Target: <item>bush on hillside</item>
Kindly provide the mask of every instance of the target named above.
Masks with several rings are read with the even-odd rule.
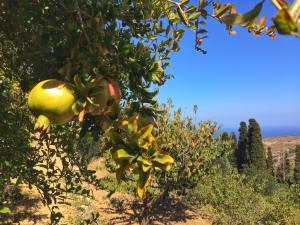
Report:
[[[294,193],[283,187],[271,187],[272,191],[266,191],[270,186],[270,182],[262,183],[258,177],[250,177],[246,175],[240,175],[235,168],[227,171],[223,172],[218,168],[215,173],[211,173],[200,180],[195,188],[188,193],[188,202],[193,205],[206,206],[211,209],[211,210],[214,215],[214,224],[223,224],[240,225],[245,224],[249,225],[266,224],[300,224],[300,217],[299,204],[296,203],[294,199]]]

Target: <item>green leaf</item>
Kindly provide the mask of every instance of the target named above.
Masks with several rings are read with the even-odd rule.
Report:
[[[0,210],[1,215],[2,214],[6,214],[11,213],[11,210],[7,207],[1,207]]]
[[[118,168],[116,170],[116,178],[119,183],[123,178],[125,174],[126,170],[129,165],[129,162],[127,161],[122,161],[118,164]]]
[[[64,67],[59,68],[57,72],[62,75],[65,76],[69,75],[70,71],[71,73],[71,68],[72,66],[70,62],[68,62],[68,63],[63,66]]]
[[[129,118],[128,123],[128,131],[131,133],[136,133],[138,130],[138,117],[139,117],[137,113],[135,113]]]
[[[294,33],[292,32],[297,32],[298,28],[296,24],[291,17],[291,16],[286,8],[282,8],[278,13],[273,19],[274,23],[279,34],[281,34],[288,35]]]
[[[161,164],[165,165],[166,164],[172,164],[174,163],[174,159],[169,155],[166,153],[159,153],[153,160],[153,161],[158,163]]]
[[[153,124],[149,124],[139,129],[139,130],[136,135],[137,137],[137,143],[140,148],[148,150],[152,145],[155,140],[156,139],[152,136]]]
[[[180,48],[179,49],[178,41],[174,41],[173,44],[172,49],[174,52],[178,52]]]
[[[197,12],[193,14],[188,17],[188,20],[193,20],[198,18],[201,14],[201,12]]]
[[[148,172],[149,168],[150,170],[152,166],[151,160],[150,162],[149,160],[142,157],[138,157],[137,161],[139,162],[143,171],[144,172]]]
[[[244,14],[231,14],[221,18],[221,21],[225,23],[227,25],[244,25],[256,19],[258,16],[263,6],[264,1],[258,3],[253,9]]]
[[[189,26],[189,22],[185,13],[179,5],[177,8],[177,12],[183,23],[187,26]]]
[[[148,170],[148,172],[143,172],[142,169],[139,173],[139,179],[137,183],[137,194],[139,198],[141,198],[145,197],[145,191],[147,186],[149,185],[151,177],[151,170]]]
[[[111,130],[110,132],[109,130],[109,134],[108,134],[114,146],[115,145],[122,144],[124,143],[120,134],[117,132]]]
[[[226,4],[224,5],[219,9],[215,12],[215,17],[220,17],[224,15],[226,13],[231,9],[231,4]]]
[[[152,125],[154,124],[149,124],[143,127],[138,130],[137,135],[139,139],[144,139],[150,137],[148,136],[152,136],[152,133],[151,135],[154,126]]]
[[[145,88],[140,88],[139,90],[142,95],[146,98],[152,99],[153,98],[158,94],[159,90],[157,89],[156,89],[153,91],[151,91]]]
[[[207,33],[207,30],[203,29],[199,29],[197,32],[197,34],[202,34]],[[203,39],[203,38],[202,37],[202,39]]]
[[[82,95],[84,95],[86,88],[86,87],[83,83],[79,75],[77,73],[74,77],[74,82],[76,86],[76,87]]]
[[[161,66],[161,62],[159,61],[160,62],[156,62],[154,65],[152,71],[151,69],[151,73],[153,81],[155,81],[155,82],[160,84],[162,81],[162,79],[161,79],[164,73],[164,71],[162,67]]]
[[[114,151],[112,156],[115,161],[129,160],[135,157],[133,156],[135,155],[131,155],[128,149],[119,149],[115,151]]]
[[[188,3],[190,1],[188,0],[181,0],[180,3],[180,5],[184,5]]]
[[[187,13],[191,13],[195,11],[196,11],[197,7],[193,5],[189,6],[185,11]]]

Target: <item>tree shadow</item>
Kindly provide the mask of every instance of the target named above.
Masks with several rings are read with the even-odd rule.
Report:
[[[185,204],[179,199],[173,196],[167,196],[162,200],[157,203],[154,207],[149,208],[148,214],[149,224],[172,224],[176,222],[186,222],[187,220],[191,220],[199,218],[199,212],[198,212]],[[103,208],[103,211],[109,214],[117,215],[108,222],[109,225],[122,224],[132,224],[141,223],[143,220],[143,205],[140,201],[136,200],[131,202],[123,199],[111,198],[111,207]]]
[[[11,212],[12,213],[6,214],[0,214],[0,224],[20,224],[20,221],[27,220],[31,222],[33,222],[33,224],[39,224],[42,219],[46,219],[49,217],[48,214],[37,214],[36,212],[37,208],[41,206],[41,198],[38,196],[34,196],[27,194],[23,194],[19,193],[18,198],[18,199],[15,203],[15,204],[10,206]]]
[[[155,224],[155,221],[165,224],[171,224],[175,222],[186,222],[187,220],[191,220],[195,219],[199,216],[195,210],[185,204],[177,198],[168,196],[161,201],[154,207],[152,209],[149,213],[149,217],[151,221]]]

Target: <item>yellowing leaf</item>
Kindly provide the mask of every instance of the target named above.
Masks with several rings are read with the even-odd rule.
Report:
[[[137,194],[139,198],[144,198],[145,196],[146,189],[150,182],[151,178],[151,170],[149,170],[149,171],[145,173],[146,172],[140,172],[139,175],[139,179],[137,183]]]
[[[122,149],[117,149],[119,150],[114,151],[112,155],[113,159],[116,161],[129,160],[133,158],[134,156],[129,153],[128,150]]]
[[[147,150],[152,146],[152,144],[155,140],[155,139],[152,135],[153,126],[152,124],[148,124],[148,125],[143,127],[138,131],[136,137],[137,135],[137,142],[138,146]]]
[[[121,125],[123,126],[127,126],[128,125],[128,121],[127,120],[123,120],[122,122],[121,120]]]
[[[143,172],[146,172],[150,170],[151,169],[151,165],[148,165],[142,164],[142,168]]]
[[[174,163],[174,159],[169,155],[165,153],[160,153],[152,160],[160,164],[172,164]]]
[[[247,24],[251,22],[257,18],[263,6],[264,1],[258,3],[253,9],[248,12],[244,14],[231,14],[221,18],[221,21],[225,23],[227,25],[243,25]]]
[[[154,127],[153,124],[149,124],[143,127],[138,130],[137,135],[139,138],[146,138],[150,136],[151,135],[152,135],[151,133]]]
[[[157,156],[151,161],[154,163],[154,167],[159,168],[163,170],[168,171],[171,169],[171,166],[174,162],[174,160],[169,154],[162,152],[158,153]]]
[[[263,16],[259,21],[257,24],[258,27],[259,25],[259,28],[264,27],[265,27],[267,18],[265,17],[267,16]]]
[[[155,162],[153,162],[153,167],[155,170],[162,171],[168,171],[166,172],[170,171],[170,170],[172,166],[171,164],[162,164]]]
[[[164,72],[163,68],[161,67],[161,63],[160,61],[156,63],[155,63],[152,69],[151,68],[151,72],[152,78],[155,82],[160,83],[162,82],[161,78]]]
[[[129,119],[128,123],[127,127],[128,125],[128,131],[131,133],[136,133],[138,130],[138,121],[139,115],[136,113],[134,113]]]
[[[298,28],[296,24],[289,13],[288,9],[284,8],[283,7],[273,19],[275,25],[278,32],[278,33],[286,35],[291,34],[294,32],[297,32]]]
[[[166,171],[170,171],[171,167],[171,166],[172,165],[169,164],[165,165],[164,171],[165,170]]]
[[[151,170],[152,164],[150,160],[149,162],[149,160],[142,157],[138,157],[137,161],[138,161],[140,165],[140,169],[141,168],[143,172],[147,172],[150,168]]]

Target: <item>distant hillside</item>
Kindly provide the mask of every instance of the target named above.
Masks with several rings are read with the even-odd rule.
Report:
[[[292,165],[294,164],[295,150],[294,152],[295,148],[296,145],[300,145],[300,136],[280,136],[278,137],[267,138],[263,139],[263,142],[266,150],[269,147],[271,147],[273,155],[273,159],[275,164],[278,165],[278,162],[279,164],[281,158],[284,157],[285,152],[288,152],[290,161]]]

